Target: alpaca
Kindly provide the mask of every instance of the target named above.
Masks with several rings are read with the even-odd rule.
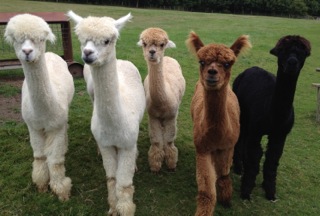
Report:
[[[181,68],[178,62],[174,59],[164,55],[165,48],[174,48],[175,44],[168,37],[167,33],[163,30],[159,28],[148,28],[141,33],[139,41],[137,44],[142,47],[144,56],[148,66],[148,74],[144,81],[144,87],[146,94],[146,100],[149,119],[149,133],[151,144],[148,154],[150,168],[152,172],[158,172],[160,169],[164,158],[169,170],[174,171],[178,160],[178,150],[174,144],[177,127],[176,129],[178,110],[185,91],[185,80],[182,74]]]
[[[247,35],[240,36],[233,44],[230,48],[221,44],[214,44],[204,45],[196,33],[191,32],[186,42],[191,52],[197,56],[200,64],[200,77],[196,85],[194,94],[191,105],[191,112],[193,123],[193,131],[194,143],[196,150],[196,176],[198,187],[197,205],[196,216],[212,215],[216,204],[216,198],[223,205],[227,207],[231,206],[232,188],[232,183],[229,175],[231,166],[234,147],[239,135],[240,129],[239,121],[240,111],[237,98],[233,92],[229,83],[231,75],[231,69],[239,54],[251,46]]]
[[[118,215],[129,216],[134,215],[136,206],[133,202],[134,187],[133,184],[137,153],[137,142],[139,131],[139,125],[143,117],[145,109],[145,95],[141,78],[138,70],[130,61],[116,60],[116,51],[115,46],[120,30],[132,17],[130,13],[126,16],[122,17],[118,20],[108,17],[92,17],[82,18],[69,10],[68,16],[76,22],[75,31],[81,43],[82,58],[91,71],[88,75],[92,83],[94,95],[93,104],[93,113],[91,123],[91,129],[99,148],[103,161],[103,165],[106,172],[108,195],[109,210],[108,214],[113,216]]]
[[[46,192],[49,184],[52,191],[63,201],[69,199],[70,191],[72,186],[70,178],[65,176],[65,154],[67,151],[68,140],[67,136],[68,120],[68,110],[74,94],[74,86],[72,76],[68,70],[67,63],[59,56],[53,53],[45,53],[46,45],[46,39],[54,43],[55,37],[47,23],[40,17],[28,14],[22,14],[12,17],[9,21],[5,30],[5,38],[8,43],[14,46],[15,52],[22,65],[25,78],[22,88],[22,116],[28,127],[33,154],[34,159],[33,163],[32,180],[36,185],[39,192]]]
[[[258,67],[253,67],[246,70],[236,78],[233,85],[233,89],[238,98],[241,111],[240,124],[241,124],[240,137],[235,147],[234,162],[234,169],[235,173],[241,174],[243,164],[243,172],[241,188],[241,198],[250,200],[250,195],[255,185],[255,181],[256,177],[259,172],[259,166],[263,151],[260,143],[263,135],[268,135],[268,141],[263,170],[263,181],[262,185],[265,191],[266,199],[275,201],[277,168],[282,154],[286,138],[293,126],[294,122],[294,116],[293,101],[298,77],[306,59],[310,54],[311,47],[309,41],[302,37],[289,35],[280,39],[270,53],[278,58],[278,66],[277,77],[270,73]]]

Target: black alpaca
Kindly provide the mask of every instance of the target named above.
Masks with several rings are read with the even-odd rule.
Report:
[[[277,77],[261,68],[257,67],[253,67],[246,70],[236,78],[233,85],[233,89],[238,98],[241,111],[240,121],[241,127],[239,140],[235,147],[234,160],[234,172],[239,174],[243,173],[241,181],[241,195],[242,199],[250,199],[250,195],[255,185],[256,176],[259,172],[259,166],[263,151],[261,145],[261,140],[264,135],[268,135],[268,141],[263,170],[263,180],[262,187],[264,188],[267,200],[275,200],[277,167],[282,154],[286,138],[293,126],[294,122],[294,112],[293,103],[297,80],[306,58],[310,55],[311,47],[309,41],[302,37],[298,36],[285,36],[279,40],[275,47],[269,52],[278,58],[278,66]]]

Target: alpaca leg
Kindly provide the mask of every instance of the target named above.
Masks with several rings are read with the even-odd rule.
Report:
[[[246,156],[244,160],[244,172],[242,177],[241,188],[241,198],[250,200],[250,196],[252,191],[255,186],[255,182],[257,174],[259,173],[260,165],[260,161],[263,153],[260,142],[261,141],[261,137],[257,137],[254,139],[248,139],[247,145],[246,148]]]
[[[160,122],[156,119],[149,116],[149,133],[151,144],[150,148],[148,152],[148,159],[150,168],[152,172],[159,172],[161,168],[163,159],[164,159],[163,141],[162,132],[162,127]]]
[[[116,189],[116,193],[118,201],[116,208],[118,213],[122,216],[133,216],[135,212],[136,207],[133,201],[134,188],[133,183],[133,178],[135,170],[136,161],[137,153],[137,147],[135,146],[130,149],[119,149],[118,156],[118,167],[116,176],[117,180]]]
[[[230,177],[230,171],[232,163],[233,152],[233,148],[229,148],[231,149],[221,150],[215,151],[212,155],[212,160],[216,161],[215,162],[215,167],[217,174],[218,177],[216,185],[217,189],[217,196],[219,203],[226,207],[231,207],[231,203],[233,187],[232,186],[232,181]]]
[[[43,131],[38,131],[34,130],[29,127],[30,139],[31,144],[33,151],[33,157],[34,157],[32,173],[32,180],[36,185],[38,189],[39,192],[45,192],[48,190],[49,178],[49,172],[44,151],[45,140]]]
[[[49,170],[46,161],[46,157],[34,157],[33,165],[32,178],[33,182],[37,185],[38,191],[42,193],[47,191],[50,177],[49,174]]]
[[[263,170],[263,177],[264,179],[262,185],[265,191],[266,198],[269,200],[276,200],[276,195],[275,197],[276,189],[276,182],[277,170],[279,163],[279,161],[282,155],[285,142],[286,138],[286,136],[279,138],[276,140],[274,139],[269,137],[268,147],[267,148]]]
[[[117,216],[117,212],[116,207],[118,201],[116,195],[116,184],[117,178],[116,180],[117,160],[117,149],[114,147],[99,147],[100,151],[103,161],[103,165],[106,173],[107,179],[108,199],[109,208],[108,215],[115,216]]]
[[[165,161],[169,169],[170,170],[174,171],[176,168],[177,163],[178,159],[178,150],[176,146],[175,147],[174,142],[176,134],[176,118],[173,119],[168,121],[165,121],[164,124],[164,147],[165,157]]]
[[[72,186],[70,178],[65,176],[65,164],[64,166],[65,158],[65,154],[67,151],[68,142],[67,133],[67,125],[63,127],[63,128],[53,132],[47,133],[46,146],[45,152],[47,156],[47,161],[49,169],[50,177],[50,187],[54,193],[58,195],[59,199],[63,201],[68,200],[70,195]]]
[[[216,189],[215,185],[217,178],[215,170],[211,160],[211,155],[209,154],[201,154],[197,153],[196,158],[196,176],[198,188],[197,205],[196,216],[205,216],[212,215],[216,204]]]
[[[233,170],[235,174],[241,175],[243,171],[243,160],[244,154],[243,156],[244,144],[244,137],[241,133],[243,132],[241,130],[239,138],[234,148],[233,163]]]

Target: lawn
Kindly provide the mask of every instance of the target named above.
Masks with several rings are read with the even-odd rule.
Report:
[[[167,49],[166,54],[177,59],[181,65],[187,84],[186,91],[179,112],[177,138],[175,142],[179,150],[179,160],[176,172],[168,172],[164,166],[157,176],[149,171],[147,156],[149,145],[147,118],[146,114],[141,124],[138,143],[139,155],[137,162],[138,169],[134,178],[135,191],[134,200],[137,206],[136,216],[186,216],[194,214],[196,206],[195,200],[197,189],[195,178],[195,151],[192,138],[192,123],[190,113],[190,104],[198,74],[198,62],[187,50],[185,43],[188,34],[191,30],[195,31],[206,44],[214,42],[223,43],[229,46],[242,34],[249,34],[254,47],[245,55],[240,57],[233,68],[232,81],[243,69],[256,65],[275,73],[277,69],[276,58],[268,53],[280,37],[290,34],[301,35],[308,39],[312,46],[311,56],[307,60],[299,78],[294,102],[296,115],[295,125],[288,137],[283,155],[280,161],[277,182],[277,202],[269,202],[264,197],[264,193],[260,186],[262,179],[261,173],[257,178],[257,185],[252,194],[252,201],[242,201],[239,197],[240,177],[232,173],[234,191],[231,209],[226,209],[217,203],[216,215],[258,216],[281,215],[299,216],[304,215],[320,215],[320,168],[320,125],[315,121],[316,105],[316,90],[311,84],[320,81],[320,74],[314,71],[320,64],[319,20],[290,19],[285,18],[185,12],[88,5],[82,5],[14,0],[1,0],[0,12],[36,12],[53,11],[66,12],[71,9],[82,16],[108,16],[118,18],[130,12],[135,18],[122,29],[117,45],[117,58],[131,60],[138,68],[143,79],[148,71],[143,57],[141,48],[136,45],[140,33],[147,27],[160,27],[167,31],[171,40],[176,43],[177,49]],[[70,200],[62,203],[50,192],[42,194],[38,193],[31,180],[32,156],[27,127],[21,120],[4,120],[0,115],[0,215],[106,215],[108,209],[106,180],[101,158],[97,153],[97,147],[90,130],[92,107],[83,78],[74,79],[76,90],[69,114],[69,148],[66,158],[66,173],[72,180],[73,186]],[[0,71],[0,96],[5,99],[19,95],[20,89],[1,80],[4,77],[22,77],[22,69]],[[79,42],[72,32],[74,59],[81,63]],[[19,109],[14,110],[19,114]]]

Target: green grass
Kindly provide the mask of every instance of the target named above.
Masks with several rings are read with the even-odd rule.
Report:
[[[5,81],[0,81],[1,88],[0,89],[0,95],[4,95],[6,97],[10,97],[16,95],[21,92],[20,88],[16,87],[6,83]]]
[[[319,59],[320,54],[319,21],[266,17],[184,12],[114,7],[11,0],[1,0],[0,12],[10,12],[67,11],[71,9],[83,16],[92,15],[101,16],[105,15],[118,18],[132,11],[134,18],[121,32],[121,37],[117,44],[117,58],[131,60],[138,68],[143,79],[147,72],[141,49],[136,45],[140,32],[148,27],[160,27],[166,30],[171,38],[177,45],[177,49],[167,49],[166,54],[175,58],[180,62],[187,84],[186,92],[181,105],[178,121],[178,135],[175,143],[179,149],[179,161],[176,173],[167,172],[165,166],[157,176],[149,171],[147,159],[149,144],[146,116],[141,124],[139,138],[139,156],[137,160],[138,171],[134,178],[135,189],[134,200],[137,206],[136,216],[184,216],[193,215],[196,207],[195,154],[192,138],[192,123],[190,115],[190,102],[198,76],[198,63],[190,54],[185,46],[185,40],[190,30],[194,30],[206,44],[213,42],[231,45],[240,34],[249,34],[254,47],[234,65],[232,79],[246,68],[256,65],[275,72],[277,67],[276,58],[268,53],[279,38],[288,34],[298,34],[307,38],[312,43],[312,55],[307,59],[299,79],[295,99],[296,120],[294,128],[288,137],[283,155],[280,162],[277,181],[277,192],[278,200],[275,204],[266,200],[260,185],[262,178],[260,173],[257,178],[257,185],[252,194],[253,202],[243,201],[239,198],[239,189],[240,177],[232,174],[234,189],[232,209],[225,209],[218,204],[216,208],[216,215],[252,215],[256,216],[283,215],[320,215],[319,203],[320,199],[320,156],[320,126],[315,122],[316,100],[316,91],[310,84],[320,81],[320,74],[315,72],[315,68],[320,66]],[[0,126],[0,215],[105,215],[108,210],[106,180],[101,158],[97,154],[97,147],[90,130],[90,122],[92,106],[85,89],[84,79],[75,79],[76,90],[70,111],[69,128],[69,150],[66,156],[66,173],[73,180],[72,196],[68,202],[62,203],[51,193],[39,194],[31,180],[32,151],[29,142],[29,137],[26,125],[22,123],[9,121]],[[79,43],[73,32],[73,50],[76,61],[81,62]],[[12,90],[1,83],[0,90],[2,94],[10,94]],[[0,73],[1,77],[15,73],[9,70]]]

